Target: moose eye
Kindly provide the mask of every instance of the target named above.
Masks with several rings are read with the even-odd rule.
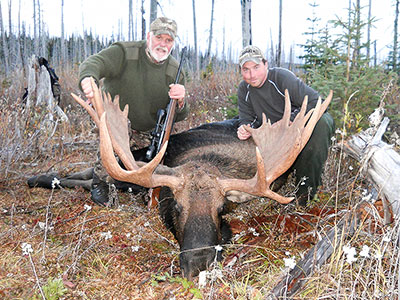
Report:
[[[220,215],[224,214],[225,210],[225,204],[221,205],[220,207],[218,207],[217,211],[219,215]]]

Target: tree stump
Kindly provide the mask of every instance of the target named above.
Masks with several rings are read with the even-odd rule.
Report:
[[[47,107],[49,113],[47,119],[51,121],[54,119],[53,114],[56,113],[59,118],[63,121],[68,121],[68,118],[61,108],[57,105],[54,97],[52,92],[50,76],[47,70],[44,66],[40,66],[38,59],[34,54],[29,61],[28,82],[28,94],[26,102],[26,107],[27,111],[34,105],[42,105]]]

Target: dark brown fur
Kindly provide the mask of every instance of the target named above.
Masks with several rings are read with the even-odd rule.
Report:
[[[162,188],[160,196],[160,213],[167,227],[176,237],[181,249],[180,262],[181,268],[185,277],[190,278],[197,275],[199,271],[206,269],[211,263],[221,258],[221,251],[216,251],[215,246],[227,243],[231,236],[229,225],[221,218],[226,211],[227,200],[216,187],[216,177],[235,178],[251,178],[254,174],[256,169],[255,156],[255,148],[252,141],[239,141],[236,135],[238,120],[233,120],[208,124],[171,136],[164,163],[170,167],[176,167],[177,172],[175,176],[184,175],[184,189],[174,195],[169,188]],[[140,153],[144,153],[144,149],[134,153],[136,159],[140,159]]]

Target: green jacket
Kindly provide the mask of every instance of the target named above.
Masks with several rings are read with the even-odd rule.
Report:
[[[103,90],[110,93],[112,97],[119,95],[121,110],[127,104],[129,104],[129,118],[132,129],[140,131],[147,131],[153,129],[157,121],[157,111],[161,108],[166,108],[169,101],[168,93],[170,84],[174,83],[178,67],[178,62],[170,55],[166,61],[162,64],[155,64],[150,60],[145,52],[146,46],[146,41],[139,41],[135,42],[118,42],[103,50],[96,54],[89,57],[80,65],[79,72],[79,88],[83,78],[92,76],[98,84],[104,77]],[[186,101],[184,107],[177,110],[177,116],[176,121],[184,120],[188,113],[188,106]],[[179,83],[183,85],[185,81],[183,72],[182,72]]]

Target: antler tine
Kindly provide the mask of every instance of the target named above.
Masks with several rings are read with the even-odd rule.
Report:
[[[140,168],[136,164],[133,170],[125,170],[121,168],[113,153],[113,148],[112,139],[109,133],[107,124],[106,123],[106,119],[107,111],[100,117],[100,153],[103,165],[111,177],[118,180],[135,183],[135,184],[149,188],[159,186],[167,186],[173,189],[178,188],[181,179],[175,176],[152,174],[157,167],[165,154],[168,142],[165,143],[158,154],[154,157],[152,161]]]
[[[103,102],[98,88],[93,78],[91,77],[90,76],[90,80],[94,95],[94,96],[91,102],[93,106],[93,108],[90,104],[73,93],[71,93],[71,95],[74,99],[77,102],[88,112],[92,119],[95,123],[97,127],[99,127],[100,119],[100,118],[104,111]]]
[[[291,197],[284,197],[270,190],[270,184],[287,170],[293,163],[308,141],[316,124],[330,103],[333,93],[331,92],[322,106],[320,98],[316,107],[306,114],[306,110],[308,99],[309,98],[305,97],[300,111],[293,122],[290,125],[290,114],[291,108],[289,94],[287,90],[285,92],[285,109],[284,114],[281,120],[273,124],[266,122],[266,118],[263,114],[263,123],[258,129],[254,129],[247,126],[246,128],[251,134],[256,145],[257,165],[257,173],[253,178],[248,180],[230,179],[219,180],[223,193],[233,190],[241,191],[252,195],[268,197],[282,203],[288,203],[294,199]]]
[[[306,123],[307,123],[302,134],[303,148],[307,142],[312,134],[313,131],[315,126],[319,120],[320,118],[326,110],[332,99],[333,95],[333,91],[331,90],[328,96],[323,103],[320,96],[319,98],[316,105],[314,109],[310,110],[305,117],[301,120],[299,121],[303,124],[301,127]],[[298,116],[297,115],[294,121],[295,122],[296,122]],[[304,102],[303,105],[304,107]]]
[[[91,82],[93,93],[93,97],[92,102],[99,119],[107,110],[107,121],[106,123],[110,132],[111,140],[115,151],[127,169],[132,170],[138,167],[130,151],[128,127],[128,120],[124,113],[119,109],[119,101],[113,101],[110,94],[102,93],[96,84],[93,78],[91,78]],[[95,124],[100,128],[100,122]]]
[[[100,118],[104,112],[104,110],[103,99],[100,91],[97,85],[92,77],[90,77],[91,87],[92,85],[93,94],[92,103],[99,117]]]
[[[283,116],[281,120],[283,124],[284,127],[289,126],[290,122],[291,108],[290,102],[290,98],[287,88],[285,91],[285,103],[284,112]],[[308,98],[307,96],[306,96],[303,102],[302,109],[305,101],[307,104]],[[289,100],[289,105],[287,105],[287,103]]]
[[[76,95],[72,94],[73,98],[86,109],[98,127],[100,132],[100,153],[103,165],[111,177],[122,181],[131,182],[146,187],[167,186],[174,190],[179,188],[181,180],[178,176],[153,174],[162,159],[167,147],[167,143],[165,143],[160,151],[150,163],[143,165],[139,168],[131,152],[130,153],[128,126],[128,106],[127,104],[122,112],[119,105],[119,97],[117,96],[113,99],[109,93],[101,93],[93,79],[91,81],[94,96],[92,100],[93,107]],[[123,163],[127,170],[122,169],[115,157],[114,152],[115,151]]]

